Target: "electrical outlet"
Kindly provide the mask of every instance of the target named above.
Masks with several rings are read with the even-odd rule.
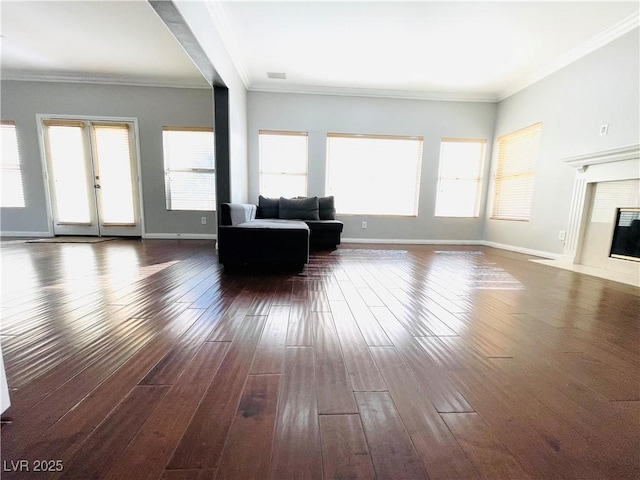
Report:
[[[367,223],[368,222],[364,221],[362,223],[362,229],[367,229]]]
[[[600,126],[600,135],[603,136],[608,134],[608,129],[609,125],[608,124],[604,124]]]
[[[559,230],[558,240],[563,241],[566,239],[566,231],[562,230],[560,232]]]
[[[201,224],[204,225],[207,223],[207,218],[205,217],[201,217]]]

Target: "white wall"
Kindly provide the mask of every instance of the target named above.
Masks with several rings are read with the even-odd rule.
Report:
[[[175,4],[217,72],[223,80],[229,91],[230,167],[230,177],[231,201],[239,203],[246,202],[248,198],[247,145],[247,90],[212,20],[210,11],[204,2],[195,2],[191,0],[173,0]]]
[[[541,121],[542,130],[530,222],[518,222],[490,220],[488,207],[484,236],[486,241],[556,254],[562,253],[563,243],[558,240],[559,231],[567,228],[575,171],[561,161],[568,157],[640,143],[640,87],[640,46],[639,31],[636,29],[499,103],[497,111],[496,137]],[[599,131],[602,124],[609,124],[609,135],[600,136]]]
[[[435,218],[434,214],[440,144],[442,137],[487,138],[491,147],[495,118],[495,105],[490,103],[452,102],[360,97],[249,92],[248,110],[249,180],[249,201],[256,203],[259,195],[259,174],[258,131],[262,129],[304,131],[309,132],[309,178],[308,195],[325,195],[326,133],[332,132],[424,136],[424,148],[418,218],[360,216],[338,216],[345,224],[343,239],[396,239],[417,241],[440,240],[467,240],[476,241],[481,239],[483,219]],[[363,219],[369,224],[366,230],[360,227]],[[339,209],[340,198],[335,198]]]
[[[2,120],[15,120],[22,165],[26,208],[1,208],[1,228],[3,233],[16,232],[33,235],[42,235],[49,230],[47,215],[45,190],[35,114],[70,115],[120,117],[133,117],[138,118],[142,181],[143,211],[146,233],[150,235],[176,233],[198,235],[211,235],[216,233],[216,220],[214,212],[182,212],[166,210],[162,145],[162,126],[213,126],[212,92],[208,89],[190,89],[41,82],[2,81],[1,87]],[[207,225],[201,225],[200,219],[203,215],[208,217]]]

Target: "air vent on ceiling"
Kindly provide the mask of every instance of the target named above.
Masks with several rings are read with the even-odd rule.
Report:
[[[286,73],[280,72],[267,72],[267,77],[271,79],[276,79],[285,80],[286,78]]]

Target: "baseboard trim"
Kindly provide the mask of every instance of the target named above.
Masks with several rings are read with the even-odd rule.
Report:
[[[200,234],[178,233],[145,233],[142,238],[145,239],[168,239],[181,240],[179,239],[188,240],[217,240],[217,234]]]
[[[485,246],[524,254],[554,260],[560,260],[563,255],[545,251],[532,249],[482,240],[450,240],[428,239],[382,239],[360,238],[342,238],[341,242],[346,244],[355,243],[367,244],[408,245],[449,245],[472,246]],[[164,233],[144,233],[142,239],[170,239],[177,240],[181,239],[190,240],[217,240],[217,234]],[[7,237],[44,238],[54,236],[49,232],[27,232],[5,231],[0,233],[0,237]]]
[[[532,249],[488,241],[481,241],[482,245],[489,247],[505,250],[511,251],[524,254],[548,259],[557,260],[561,259],[561,254],[552,253],[550,252]]]
[[[442,240],[420,239],[386,239],[342,238],[340,243],[351,243],[374,244],[421,245],[459,245],[463,246],[465,245],[474,246],[483,245],[482,241],[474,240]]]
[[[36,232],[30,231],[26,232],[12,231],[0,231],[0,237],[14,237],[37,238],[49,238],[54,236],[52,233],[47,231],[43,232]]]
[[[374,244],[401,245],[443,245],[476,246],[483,246],[505,250],[543,258],[556,260],[560,259],[561,255],[549,252],[521,247],[482,240],[450,240],[428,239],[387,239],[355,238],[342,238],[342,243],[350,244],[351,243]]]

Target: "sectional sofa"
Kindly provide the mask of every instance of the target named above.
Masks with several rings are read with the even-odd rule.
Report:
[[[309,261],[309,248],[334,249],[339,244],[343,227],[343,223],[335,219],[334,197],[323,197],[269,198],[260,196],[258,205],[225,203],[221,205],[218,239],[219,262],[229,269],[243,265],[282,265],[300,269]]]

